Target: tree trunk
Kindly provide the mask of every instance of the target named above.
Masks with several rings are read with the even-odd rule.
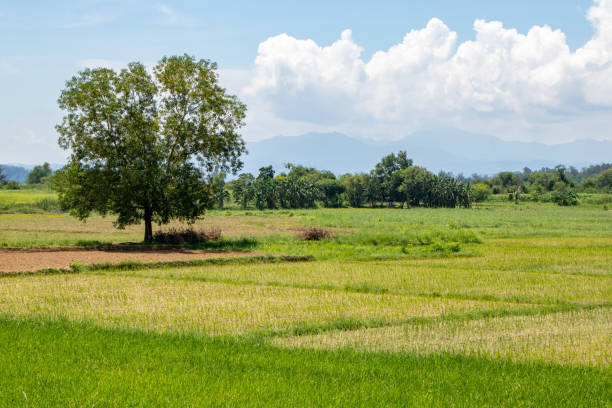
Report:
[[[145,224],[145,234],[144,241],[147,242],[152,242],[153,240],[152,225],[152,212],[151,208],[145,208],[144,218]]]

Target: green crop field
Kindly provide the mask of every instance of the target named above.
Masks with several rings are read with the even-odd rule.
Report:
[[[255,257],[233,262],[214,262],[177,266],[169,263],[115,264],[0,276],[0,407],[154,406],[454,406],[612,407],[612,212],[599,203],[562,208],[554,204],[493,200],[469,209],[333,209],[262,211],[223,210],[210,212],[195,225],[222,228],[222,239],[199,245],[203,248],[250,251],[257,255],[295,255],[303,258],[271,261]],[[31,248],[142,241],[142,226],[114,229],[111,218],[94,217],[83,223],[63,213],[1,213],[0,217],[0,246],[13,251]],[[310,226],[327,227],[334,237],[318,241],[302,241],[297,233]]]
[[[41,213],[53,211],[59,211],[57,197],[56,193],[47,189],[8,190],[4,189],[0,191],[0,214],[13,213]]]

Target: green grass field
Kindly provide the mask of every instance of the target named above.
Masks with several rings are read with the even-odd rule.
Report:
[[[77,268],[71,273],[40,273],[0,277],[0,407],[163,406],[454,406],[612,407],[612,213],[599,204],[565,208],[549,204],[495,201],[470,209],[354,209],[275,211],[213,211],[197,224],[222,227],[223,239],[215,248],[240,248],[271,255],[312,255],[314,260],[298,262],[233,262],[186,266],[144,265],[131,267]],[[67,246],[93,242],[110,243],[141,241],[141,226],[115,231],[111,218],[94,217],[84,224],[64,214],[0,214],[0,245],[7,247]],[[296,234],[306,226],[330,227],[336,238],[312,243],[299,240]]]
[[[7,213],[33,213],[58,212],[58,202],[56,193],[47,189],[27,189],[25,190],[0,190],[0,214]]]

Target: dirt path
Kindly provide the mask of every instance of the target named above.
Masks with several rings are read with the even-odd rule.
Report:
[[[34,271],[46,268],[68,268],[72,263],[85,264],[128,261],[129,260],[147,262],[210,258],[215,257],[228,257],[253,255],[254,253],[223,251],[189,250],[138,251],[109,251],[95,250],[85,251],[81,250],[43,251],[27,250],[29,251],[0,251],[0,273],[7,272],[19,272]]]

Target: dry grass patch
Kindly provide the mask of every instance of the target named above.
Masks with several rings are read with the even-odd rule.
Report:
[[[469,301],[388,295],[352,293],[337,291],[215,283],[136,278],[117,276],[87,275],[56,275],[0,278],[0,309],[2,313],[21,317],[38,316],[54,318],[63,317],[76,321],[88,321],[108,327],[133,328],[162,332],[169,331],[187,331],[213,335],[246,333],[251,331],[288,329],[298,325],[331,322],[341,319],[370,319],[381,318],[393,321],[414,317],[427,317],[490,310],[522,308],[527,306],[487,301]]]
[[[612,363],[612,313],[608,307],[591,310],[575,311],[532,316],[520,316],[463,321],[447,321],[418,325],[419,324],[366,329],[346,332],[340,331],[314,335],[272,339],[275,344],[290,347],[324,348],[329,349],[345,347],[371,351],[407,352],[423,354],[456,353],[467,355],[509,359],[515,361],[541,361],[564,365],[583,365],[609,368]]]
[[[267,264],[214,266],[132,271],[128,273],[143,276],[195,279],[223,280],[304,287],[320,287],[325,286],[340,289],[414,295],[419,294],[479,298],[487,297],[494,299],[547,304],[564,303],[590,304],[612,302],[612,278],[605,276],[587,276],[534,272],[464,269],[450,265],[446,267],[429,266],[439,261],[433,259],[428,262],[393,261],[377,262],[350,262],[328,261],[310,262],[306,264]],[[453,259],[455,263],[464,259]]]

